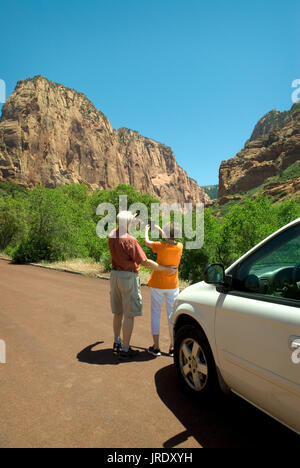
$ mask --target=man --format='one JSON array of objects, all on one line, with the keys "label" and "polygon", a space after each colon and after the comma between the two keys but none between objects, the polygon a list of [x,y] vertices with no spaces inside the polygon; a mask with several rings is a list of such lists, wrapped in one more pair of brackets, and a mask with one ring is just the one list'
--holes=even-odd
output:
[{"label": "man", "polygon": [[[122,211],[117,217],[118,227],[110,233],[109,240],[109,246],[112,258],[112,264],[113,268],[110,281],[111,289],[110,293],[112,313],[114,314],[113,324],[114,336],[113,353],[118,355],[123,360],[129,360],[139,353],[131,349],[130,342],[134,326],[134,318],[142,315],[142,298],[141,294],[139,273],[141,265],[154,271],[163,271],[172,274],[176,273],[178,267],[160,265],[153,261],[148,259],[138,241],[130,235],[128,231],[131,223],[134,218],[133,213],[126,211]],[[120,335],[123,324],[123,344]]]}]

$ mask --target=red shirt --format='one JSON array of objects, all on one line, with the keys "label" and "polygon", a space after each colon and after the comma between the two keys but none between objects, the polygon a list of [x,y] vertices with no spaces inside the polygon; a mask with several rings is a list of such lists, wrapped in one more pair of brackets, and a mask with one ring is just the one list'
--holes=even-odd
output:
[{"label": "red shirt", "polygon": [[120,236],[119,233],[119,229],[115,229],[110,233],[109,240],[109,246],[112,258],[112,264],[114,270],[123,271],[128,271],[136,273],[139,273],[140,269],[140,264],[148,259],[147,257],[138,241],[128,233],[124,235]]}]

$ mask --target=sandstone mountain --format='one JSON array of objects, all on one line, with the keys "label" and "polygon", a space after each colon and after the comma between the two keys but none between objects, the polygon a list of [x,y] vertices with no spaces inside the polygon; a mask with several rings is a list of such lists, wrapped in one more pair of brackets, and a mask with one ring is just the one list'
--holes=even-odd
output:
[{"label": "sandstone mountain", "polygon": [[0,181],[9,180],[29,188],[41,183],[50,189],[68,183],[84,183],[91,189],[111,189],[120,184],[131,184],[142,193],[151,193],[164,202],[190,202],[196,203],[209,201],[209,198],[193,179],[189,178],[186,172],[178,166],[171,148],[141,135],[134,131],[124,128],[117,130],[113,129],[107,117],[92,104],[85,95],[62,85],[52,82],[41,76],[18,82],[14,91],[3,106],[0,124]]},{"label": "sandstone mountain", "polygon": [[[251,136],[243,148],[236,156],[221,164],[219,175],[219,203],[223,204],[231,200],[237,200],[244,193],[262,185],[261,191],[282,200],[289,196],[296,195],[300,196],[300,182],[297,162],[300,161],[300,102],[297,102],[289,111],[281,112],[274,110],[268,113],[257,123]],[[294,167],[294,172],[287,169]],[[285,177],[288,172],[290,177]]]}]

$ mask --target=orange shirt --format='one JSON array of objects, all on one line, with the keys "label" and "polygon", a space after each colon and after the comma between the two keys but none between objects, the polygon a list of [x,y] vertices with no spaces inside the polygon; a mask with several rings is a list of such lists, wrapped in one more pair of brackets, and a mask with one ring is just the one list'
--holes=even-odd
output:
[{"label": "orange shirt", "polygon": [[[183,251],[183,243],[178,243],[175,245],[171,245],[166,242],[153,242],[152,247],[153,252],[157,253],[157,263],[165,266],[174,265],[178,267],[180,263]],[[149,280],[148,286],[159,289],[176,289],[179,287],[178,270],[176,274],[170,274],[166,272],[153,271]]]}]

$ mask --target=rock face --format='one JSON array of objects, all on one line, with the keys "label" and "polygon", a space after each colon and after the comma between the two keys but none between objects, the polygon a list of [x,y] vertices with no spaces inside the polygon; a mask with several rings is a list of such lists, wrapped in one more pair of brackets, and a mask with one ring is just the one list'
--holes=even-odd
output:
[{"label": "rock face", "polygon": [[274,130],[279,130],[290,123],[292,120],[292,113],[288,111],[282,112],[276,110],[272,110],[265,115],[259,120],[254,129],[249,141],[252,141],[269,133]]},{"label": "rock face", "polygon": [[165,202],[190,202],[197,203],[209,201],[209,198],[193,179],[189,178],[186,172],[178,166],[171,148],[142,136],[136,132],[125,128],[114,130],[105,115],[101,112],[81,93],[50,81],[41,76],[18,82],[15,90],[3,106],[0,124],[0,181],[9,180],[30,188],[40,183],[50,188],[69,183],[84,183],[92,189],[111,189],[120,184],[130,184],[143,193],[151,193]]},{"label": "rock face", "polygon": [[[222,162],[219,173],[219,200],[226,196],[238,194],[248,191],[265,183],[268,179],[278,175],[284,170],[300,159],[300,102],[293,105],[290,111],[281,112],[273,110],[264,116],[255,127],[252,136],[246,143],[244,148],[233,158]],[[287,188],[292,186],[291,182],[286,181]]]},{"label": "rock face", "polygon": [[300,194],[300,177],[296,177],[296,178],[270,183],[261,191],[267,195],[278,199],[283,199],[293,195]]}]

